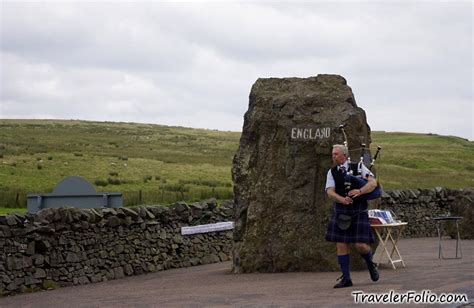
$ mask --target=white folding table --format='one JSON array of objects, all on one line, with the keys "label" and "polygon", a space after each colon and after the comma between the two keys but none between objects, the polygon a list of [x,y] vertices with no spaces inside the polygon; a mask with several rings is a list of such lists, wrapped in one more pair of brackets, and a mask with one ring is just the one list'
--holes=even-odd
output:
[{"label": "white folding table", "polygon": [[385,256],[388,257],[388,261],[395,270],[396,268],[395,263],[401,263],[404,268],[405,265],[399,250],[397,244],[401,237],[404,229],[408,223],[406,222],[397,222],[399,223],[383,224],[371,224],[371,228],[372,227],[379,241],[379,246],[377,247],[377,251],[381,250],[377,263],[381,263],[381,262]]}]

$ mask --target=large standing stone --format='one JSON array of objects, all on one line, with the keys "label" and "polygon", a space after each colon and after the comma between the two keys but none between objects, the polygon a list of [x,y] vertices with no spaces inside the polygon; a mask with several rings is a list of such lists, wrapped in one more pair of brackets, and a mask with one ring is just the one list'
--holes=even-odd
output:
[{"label": "large standing stone", "polygon": [[320,75],[309,78],[279,78],[258,79],[251,89],[249,107],[244,118],[244,125],[239,148],[234,158],[232,170],[236,209],[236,223],[234,231],[233,272],[315,271],[337,269],[335,246],[324,239],[332,205],[325,192],[326,173],[332,165],[331,154],[333,144],[343,143],[343,136],[338,126],[345,123],[353,162],[359,159],[361,143],[370,144],[370,129],[366,122],[365,112],[357,106],[353,93],[343,77],[335,75]]}]

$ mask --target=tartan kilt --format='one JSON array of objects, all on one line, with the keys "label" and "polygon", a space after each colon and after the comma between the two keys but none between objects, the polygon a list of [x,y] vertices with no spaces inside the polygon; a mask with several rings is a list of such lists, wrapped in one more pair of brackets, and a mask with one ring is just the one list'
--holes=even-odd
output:
[{"label": "tartan kilt", "polygon": [[[355,243],[372,243],[375,241],[368,217],[367,206],[367,201],[362,201],[348,206],[334,202],[332,216],[328,226],[325,238],[328,241],[332,242]],[[352,216],[351,226],[346,230],[341,230],[337,225],[337,214],[344,214]]]}]

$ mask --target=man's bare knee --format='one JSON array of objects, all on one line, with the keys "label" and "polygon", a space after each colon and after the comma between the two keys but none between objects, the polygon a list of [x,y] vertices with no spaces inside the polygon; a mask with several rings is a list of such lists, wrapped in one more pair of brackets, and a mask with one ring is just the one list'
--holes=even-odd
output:
[{"label": "man's bare knee", "polygon": [[340,255],[344,255],[349,253],[349,245],[347,243],[337,242],[336,244],[337,254]]},{"label": "man's bare knee", "polygon": [[368,253],[370,250],[370,246],[368,244],[364,243],[355,243],[355,246],[357,250],[361,253]]}]

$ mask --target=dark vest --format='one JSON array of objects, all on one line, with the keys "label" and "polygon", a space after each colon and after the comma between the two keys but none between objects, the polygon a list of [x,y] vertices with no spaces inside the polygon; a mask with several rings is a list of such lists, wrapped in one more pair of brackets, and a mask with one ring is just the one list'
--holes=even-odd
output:
[{"label": "dark vest", "polygon": [[[340,195],[341,196],[346,196],[346,192],[344,182],[345,182],[343,174],[339,171],[337,169],[337,165],[330,170],[334,179],[336,187],[335,188],[336,193]],[[358,164],[356,163],[353,163],[349,164],[349,170],[353,170],[352,171],[353,176],[358,175]]]}]

